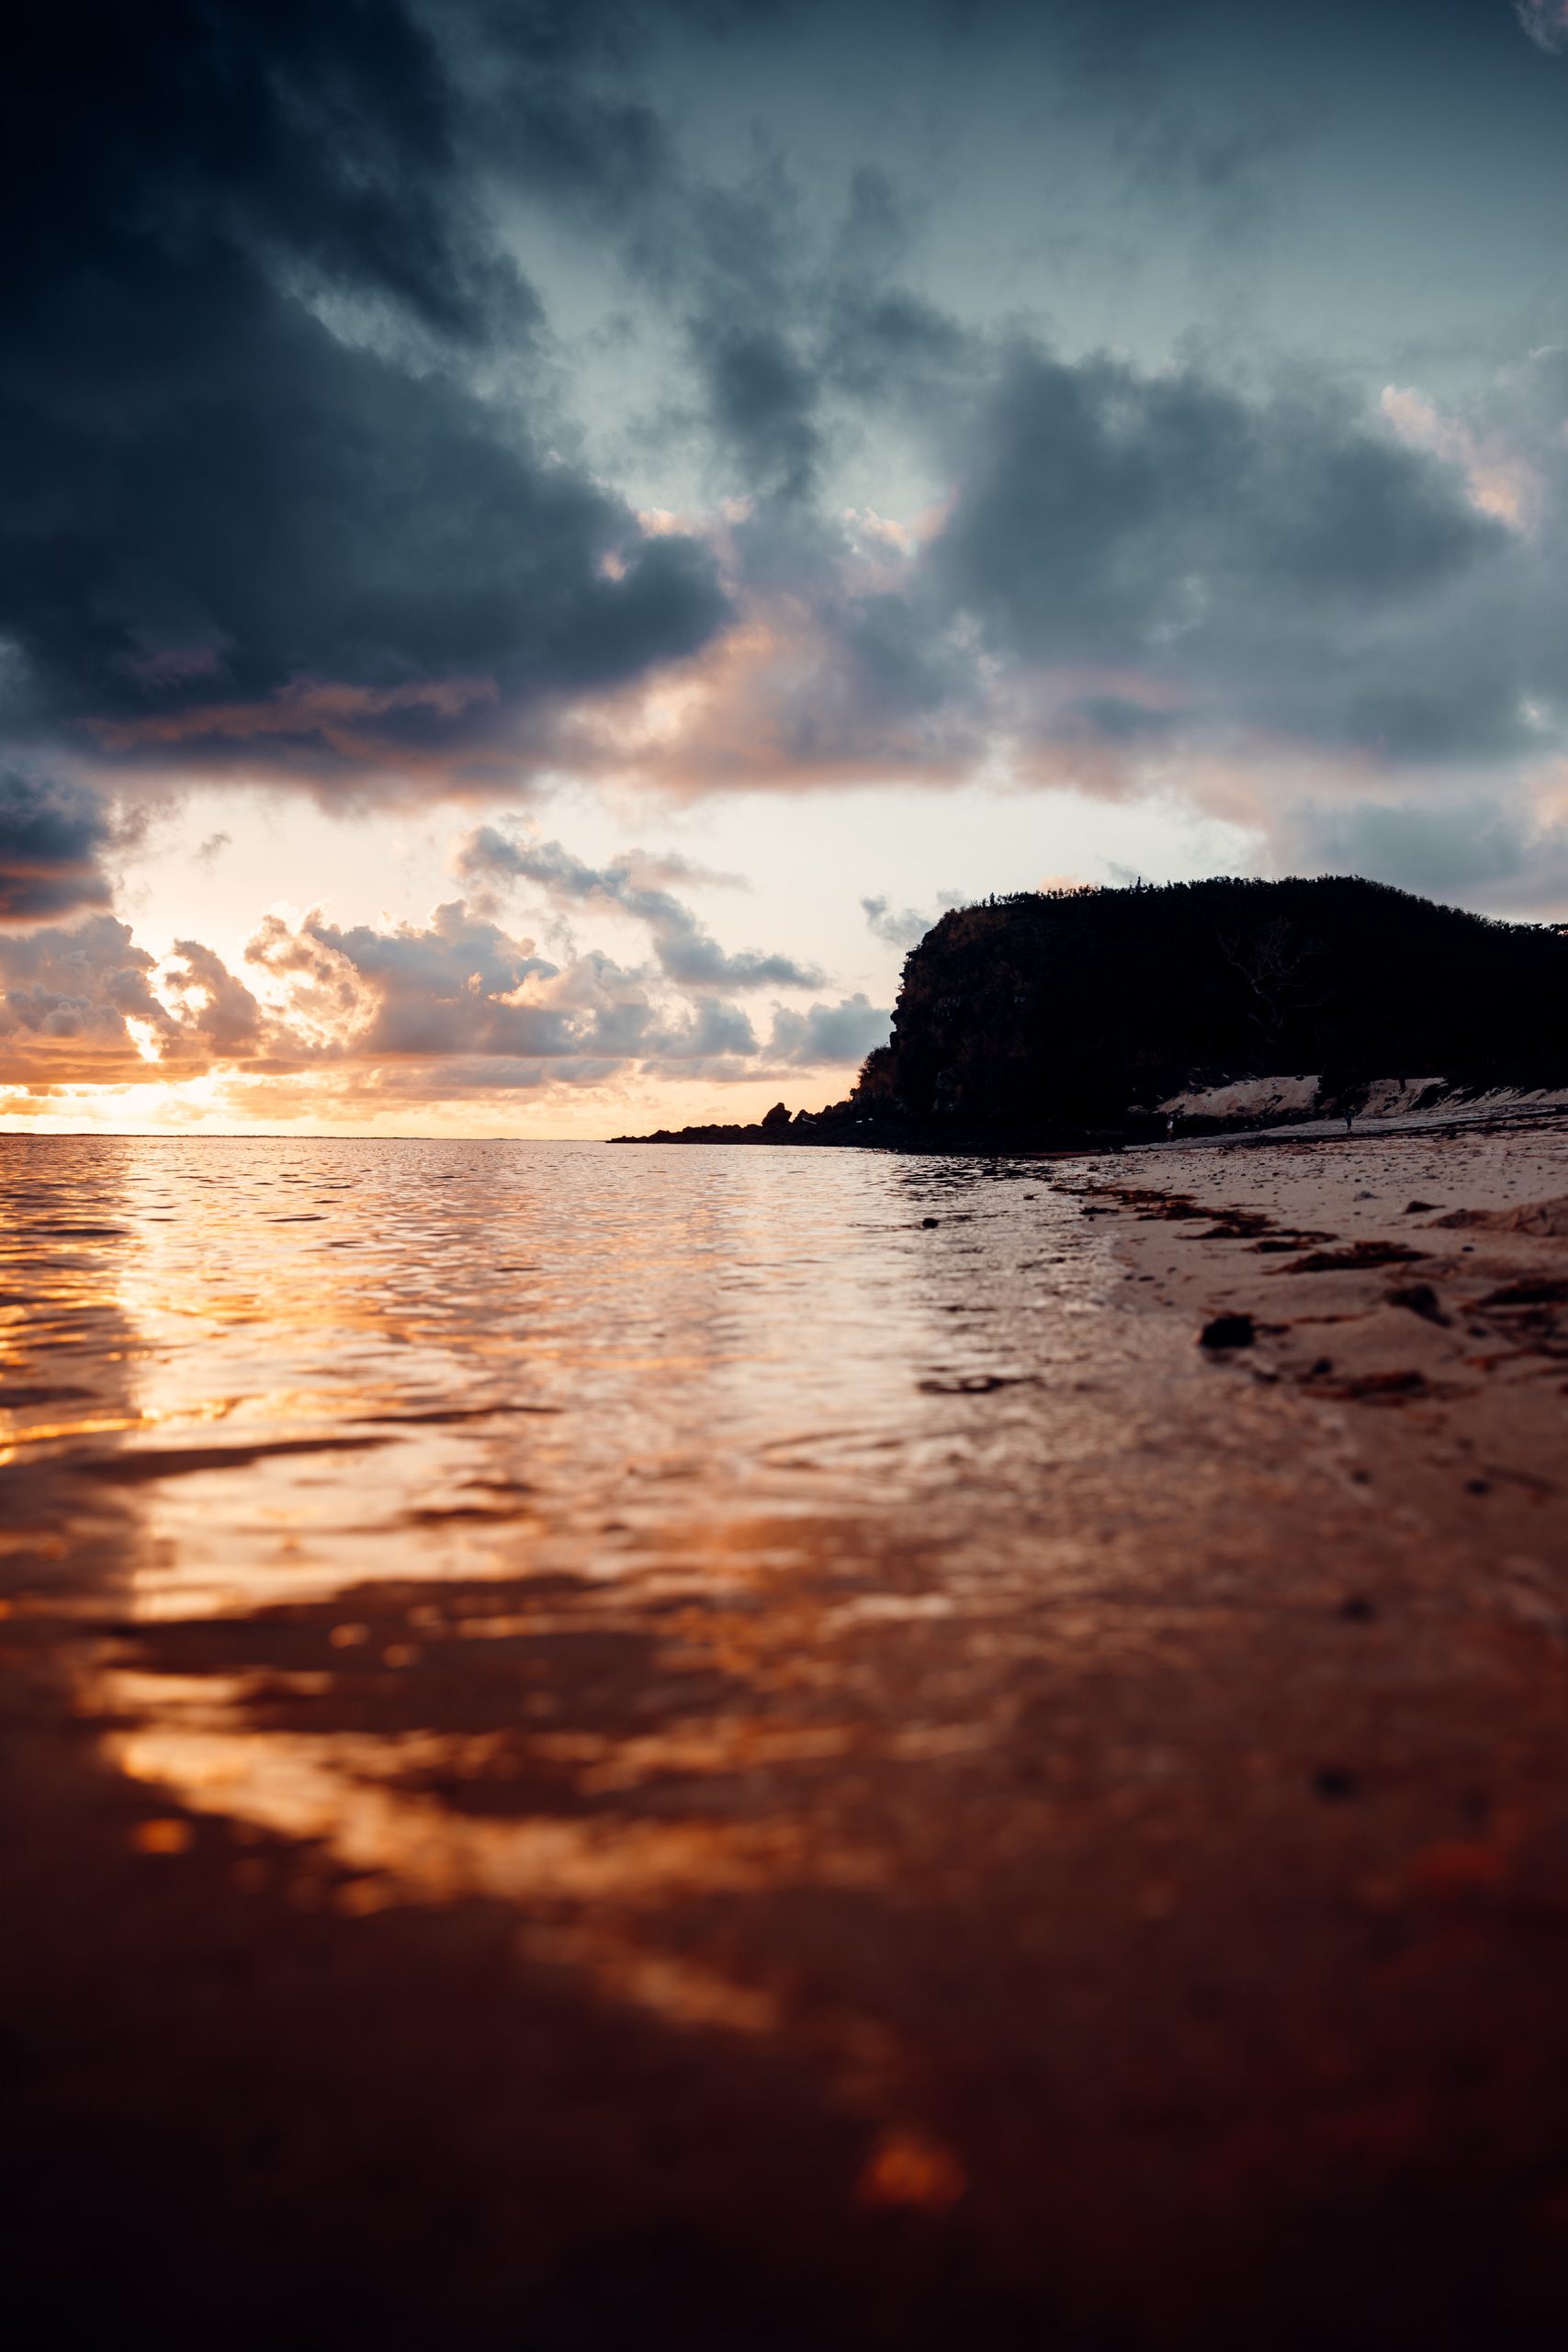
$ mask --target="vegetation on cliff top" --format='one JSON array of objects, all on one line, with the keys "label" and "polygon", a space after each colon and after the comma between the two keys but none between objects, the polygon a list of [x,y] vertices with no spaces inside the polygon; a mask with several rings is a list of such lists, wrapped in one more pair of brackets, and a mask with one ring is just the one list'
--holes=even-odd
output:
[{"label": "vegetation on cliff top", "polygon": [[1494,922],[1369,881],[1339,877],[1275,881],[1228,880],[1009,897],[946,913],[907,958],[890,1045],[869,1057],[854,1096],[866,1108],[919,1120],[979,1119],[1032,1125],[1121,1119],[1131,1105],[1151,1106],[1189,1084],[1280,1072],[1313,1072],[1339,1088],[1391,1073],[1525,1081],[1568,1079],[1568,934],[1562,928]]}]

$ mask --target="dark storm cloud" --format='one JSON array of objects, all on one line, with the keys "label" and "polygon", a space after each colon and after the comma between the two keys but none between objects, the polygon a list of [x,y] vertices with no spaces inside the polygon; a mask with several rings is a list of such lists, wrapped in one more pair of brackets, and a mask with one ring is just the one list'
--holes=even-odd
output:
[{"label": "dark storm cloud", "polygon": [[1568,822],[1536,810],[1522,797],[1506,801],[1468,798],[1449,802],[1362,802],[1330,808],[1312,804],[1291,811],[1280,850],[1295,869],[1359,873],[1441,899],[1524,913],[1560,906],[1568,886]]},{"label": "dark storm cloud", "polygon": [[971,425],[972,457],[947,519],[921,559],[920,587],[973,617],[997,655],[1023,666],[1134,666],[1171,688],[1169,703],[1093,692],[1065,708],[1067,728],[1111,740],[1199,718],[1420,757],[1511,747],[1520,741],[1517,682],[1506,666],[1478,676],[1468,661],[1455,676],[1451,590],[1483,585],[1508,556],[1510,535],[1498,521],[1476,512],[1452,472],[1367,424],[1341,399],[1303,387],[1254,402],[1191,370],[1150,379],[1105,357],[1068,365],[1034,346],[1009,356]]},{"label": "dark storm cloud", "polygon": [[[1468,497],[1461,471],[1303,379],[1264,396],[1195,367],[1153,371],[957,320],[910,282],[921,196],[843,144],[832,218],[766,135],[729,178],[678,137],[657,93],[708,73],[765,117],[770,61],[864,73],[914,57],[934,105],[956,57],[1034,61],[1047,132],[1081,104],[1134,174],[1235,193],[1255,161],[1270,48],[1239,0],[919,7],[468,1],[429,13],[400,0],[178,0],[151,12],[69,1],[27,16],[0,90],[7,334],[0,360],[0,653],[8,650],[12,730],[125,759],[417,789],[532,767],[629,768],[621,691],[669,662],[704,677],[733,652],[728,716],[674,739],[658,777],[686,788],[858,774],[959,775],[992,754],[1116,769],[1224,738],[1263,737],[1413,762],[1510,757],[1529,745],[1525,702],[1555,691],[1562,659],[1540,618],[1564,583]],[[649,531],[573,451],[540,298],[502,240],[519,203],[576,225],[673,334],[688,374],[679,415],[728,514],[711,531]],[[690,989],[813,984],[787,957],[727,957],[676,899],[650,926],[667,975]],[[858,455],[892,440],[932,512],[895,548],[845,518],[845,484]],[[1253,79],[1209,100],[1206,60],[1243,48]],[[91,847],[57,869],[83,904],[100,897]],[[46,914],[54,867],[12,886]],[[1381,40],[1416,21],[1402,5],[1377,17]]]},{"label": "dark storm cloud", "polygon": [[727,954],[705,930],[692,910],[645,876],[635,859],[623,858],[599,869],[584,864],[557,842],[534,842],[484,825],[475,830],[459,847],[457,869],[469,881],[527,880],[543,889],[557,906],[616,910],[649,926],[657,960],[666,978],[681,989],[695,993],[770,987],[807,988],[821,985],[822,972],[784,956],[747,951]]},{"label": "dark storm cloud", "polygon": [[88,793],[61,782],[41,780],[0,767],[0,922],[28,922],[107,903],[111,888],[99,862],[111,836],[108,819],[99,803]]},{"label": "dark storm cloud", "polygon": [[[1463,473],[1305,368],[1278,368],[1270,387],[1243,387],[1193,363],[1154,371],[1104,353],[1067,357],[1033,335],[965,325],[898,278],[912,240],[908,200],[876,169],[853,172],[836,227],[815,238],[804,231],[802,196],[775,157],[728,192],[666,182],[640,247],[680,312],[702,403],[689,417],[716,491],[742,503],[723,535],[738,608],[766,624],[774,653],[727,724],[675,752],[669,773],[703,785],[862,774],[962,774],[999,742],[1025,754],[1099,756],[1124,776],[1140,757],[1249,734],[1414,763],[1510,757],[1531,746],[1522,707],[1547,655],[1505,616],[1526,594],[1517,537],[1470,497]],[[840,503],[858,453],[891,434],[939,510],[901,548],[870,546]],[[1130,11],[1157,46],[1170,29]]]},{"label": "dark storm cloud", "polygon": [[815,420],[816,388],[809,369],[777,332],[761,324],[738,329],[709,321],[694,338],[709,380],[714,425],[736,451],[747,480],[761,492],[789,498],[800,497],[813,486],[822,438]]},{"label": "dark storm cloud", "polygon": [[[431,758],[455,742],[509,738],[521,713],[619,681],[703,643],[725,610],[710,558],[688,537],[646,538],[624,502],[552,452],[546,404],[479,396],[475,369],[505,357],[508,385],[527,378],[536,298],[484,229],[473,185],[470,114],[454,66],[413,9],[357,0],[179,0],[149,13],[68,4],[25,14],[0,94],[0,187],[9,225],[3,280],[8,329],[0,372],[0,636],[19,654],[21,723],[96,722],[109,749],[311,765]],[[535,110],[535,178],[568,173],[543,138],[549,77]],[[535,48],[547,48],[552,12],[531,13]]]},{"label": "dark storm cloud", "polygon": [[1272,605],[1315,607],[1340,602],[1362,612],[1442,583],[1504,542],[1499,526],[1475,514],[1431,464],[1389,440],[1371,438],[1342,403],[1291,396],[1258,408],[1189,372],[1149,379],[1109,359],[1069,365],[1028,347],[1010,358],[976,424],[975,458],[932,555],[932,567],[1004,649],[1031,657],[1042,644],[1067,659],[1210,632],[1213,600],[1220,598],[1219,632],[1230,637],[1266,586]]},{"label": "dark storm cloud", "polygon": [[1103,354],[1071,360],[1026,337],[998,343],[919,311],[907,367],[887,349],[887,319],[909,316],[885,290],[861,308],[842,288],[820,308],[812,430],[822,446],[843,428],[843,408],[896,421],[948,492],[911,526],[835,511],[809,477],[775,473],[729,535],[741,603],[766,622],[767,641],[706,739],[679,747],[704,782],[735,774],[784,783],[859,773],[962,775],[1000,746],[1014,762],[1127,780],[1144,761],[1227,743],[1278,741],[1413,763],[1511,758],[1540,747],[1530,696],[1554,692],[1563,659],[1544,616],[1561,604],[1561,555],[1477,500],[1468,469],[1299,368],[1259,394],[1190,367],[1151,372]]}]

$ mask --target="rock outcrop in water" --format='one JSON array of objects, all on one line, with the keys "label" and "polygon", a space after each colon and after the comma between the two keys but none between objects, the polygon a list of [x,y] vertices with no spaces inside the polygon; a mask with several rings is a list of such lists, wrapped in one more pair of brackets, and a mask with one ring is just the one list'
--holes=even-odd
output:
[{"label": "rock outcrop in water", "polygon": [[1427,1091],[1568,1082],[1568,927],[1495,922],[1369,881],[1338,877],[1267,882],[1229,879],[1165,886],[1020,894],[947,912],[907,957],[889,1044],[873,1052],[845,1102],[790,1119],[781,1104],[758,1126],[693,1128],[647,1140],[799,1143],[1100,1137],[1143,1132],[1176,1100],[1190,1114],[1207,1091],[1217,1103],[1204,1125],[1362,1105],[1374,1083],[1392,1080],[1391,1098],[1421,1099],[1406,1074],[1419,1074]]}]

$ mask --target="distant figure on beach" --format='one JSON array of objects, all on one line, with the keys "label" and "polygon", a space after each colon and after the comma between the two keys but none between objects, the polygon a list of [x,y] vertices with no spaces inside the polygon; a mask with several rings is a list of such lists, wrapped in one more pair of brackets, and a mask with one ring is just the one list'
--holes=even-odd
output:
[{"label": "distant figure on beach", "polygon": [[1166,1125],[1168,1138],[1174,1137],[1176,1130],[1176,1118],[1174,1114],[1168,1114]]},{"label": "distant figure on beach", "polygon": [[1348,1133],[1352,1130],[1354,1113],[1352,1109],[1347,1108],[1344,1114],[1345,1128]]}]

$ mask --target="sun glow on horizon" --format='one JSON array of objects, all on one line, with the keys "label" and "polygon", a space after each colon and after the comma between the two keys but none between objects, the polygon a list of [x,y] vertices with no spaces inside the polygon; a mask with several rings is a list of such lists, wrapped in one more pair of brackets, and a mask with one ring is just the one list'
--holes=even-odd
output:
[{"label": "sun glow on horizon", "polygon": [[850,1091],[853,1072],[795,1070],[726,1083],[630,1080],[622,1086],[597,1085],[569,1094],[553,1087],[441,1099],[412,1085],[397,1091],[365,1085],[350,1099],[312,1080],[254,1080],[216,1075],[98,1087],[68,1085],[44,1090],[0,1090],[0,1136],[117,1135],[177,1137],[282,1135],[376,1138],[420,1136],[457,1140],[604,1140],[615,1135],[692,1125],[753,1123],[782,1098],[794,1109],[819,1110]]}]

